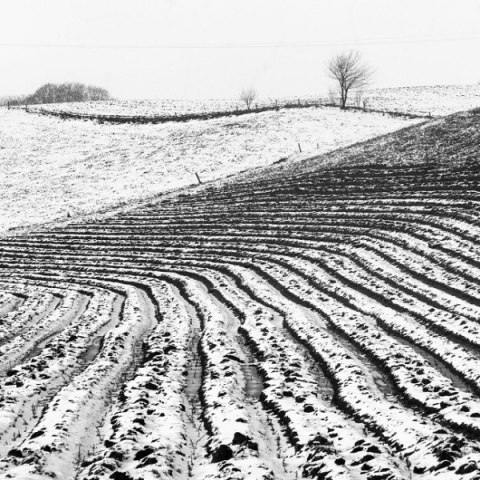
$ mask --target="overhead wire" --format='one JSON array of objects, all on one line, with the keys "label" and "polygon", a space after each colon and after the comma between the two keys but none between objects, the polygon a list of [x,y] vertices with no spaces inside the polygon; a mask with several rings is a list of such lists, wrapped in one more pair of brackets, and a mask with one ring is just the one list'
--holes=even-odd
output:
[{"label": "overhead wire", "polygon": [[355,45],[372,45],[395,44],[420,43],[431,43],[457,41],[480,40],[480,33],[475,32],[473,33],[456,33],[427,36],[385,38],[359,39],[338,40],[315,42],[301,42],[237,43],[212,44],[204,43],[173,44],[85,44],[23,43],[10,43],[0,42],[0,48],[38,48],[77,49],[224,49],[279,48],[298,48],[329,47]]}]

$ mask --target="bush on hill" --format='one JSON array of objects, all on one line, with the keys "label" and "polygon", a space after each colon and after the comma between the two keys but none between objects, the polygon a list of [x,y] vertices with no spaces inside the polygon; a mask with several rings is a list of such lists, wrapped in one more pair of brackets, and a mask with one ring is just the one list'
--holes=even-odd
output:
[{"label": "bush on hill", "polygon": [[8,101],[10,105],[31,104],[64,103],[67,102],[76,102],[97,101],[108,100],[112,98],[106,89],[99,87],[90,85],[86,85],[76,82],[66,82],[68,83],[56,84],[48,83],[43,85],[32,94],[27,96],[17,97],[7,97],[4,104]]},{"label": "bush on hill", "polygon": [[27,97],[27,103],[54,103],[73,102],[92,101],[107,100],[111,98],[108,91],[102,88],[94,86],[88,86],[81,83],[71,83],[55,84],[47,83],[36,90],[34,94]]}]

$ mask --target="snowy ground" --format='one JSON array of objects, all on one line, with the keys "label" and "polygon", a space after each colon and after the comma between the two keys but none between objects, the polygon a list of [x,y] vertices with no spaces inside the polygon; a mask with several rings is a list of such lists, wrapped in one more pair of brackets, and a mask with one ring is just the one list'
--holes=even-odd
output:
[{"label": "snowy ground", "polygon": [[[192,114],[202,114],[216,112],[226,112],[246,109],[246,104],[239,99],[215,99],[193,100],[149,99],[147,100],[117,100],[94,102],[79,102],[29,106],[30,109],[43,109],[56,112],[65,112],[94,115],[145,116],[149,117],[161,115],[166,116]],[[298,97],[285,98],[280,99],[260,98],[255,100],[251,106],[252,109],[260,107],[298,103]],[[318,102],[319,98],[308,97],[301,99]]]},{"label": "snowy ground", "polygon": [[442,116],[474,108],[480,107],[480,84],[474,85],[426,86],[382,89],[374,89],[366,92],[365,96],[368,102],[368,108],[422,115]]},{"label": "snowy ground", "polygon": [[[472,85],[456,85],[418,86],[367,90],[363,95],[361,105],[365,99],[367,108],[373,109],[428,116],[441,116],[480,107],[480,84]],[[94,115],[147,116],[147,117],[198,114],[234,111],[238,109],[245,109],[245,104],[238,99],[184,100],[159,100],[120,100],[100,102],[89,102],[30,106],[29,109],[40,109],[55,112],[65,112],[79,114]],[[260,98],[255,101],[251,108],[269,106],[301,103],[306,104],[318,103],[323,105],[332,101],[324,95],[319,94],[299,97],[269,98]],[[348,103],[352,107],[355,103],[355,92],[350,92]]]},{"label": "snowy ground", "polygon": [[323,153],[399,129],[415,122],[409,120],[376,114],[317,107],[315,108],[282,110],[207,121],[196,121],[158,125],[101,125],[88,121],[64,120],[27,113],[21,110],[0,108],[0,232],[13,227],[27,226],[98,211],[123,203],[146,198],[163,192],[197,183],[195,172],[204,182],[248,169],[268,165],[282,158],[298,155],[299,143],[304,157]]},{"label": "snowy ground", "polygon": [[[178,192],[93,219],[74,218],[62,225],[0,239],[0,477],[12,480],[154,480],[158,479],[193,480],[478,480],[480,476],[480,262],[480,213],[478,151],[480,140],[480,114],[468,112],[435,120],[308,160],[307,140],[313,143],[321,131],[326,141],[348,141],[338,133],[359,134],[369,120],[372,131],[394,120],[387,116],[319,109],[308,109],[217,121],[158,126],[100,125],[90,122],[54,120],[22,112],[3,111],[5,166],[19,171],[10,177],[23,197],[36,193],[24,211],[34,214],[47,202],[51,211],[64,188],[73,208],[107,207],[111,188],[127,190],[126,165],[132,172],[150,170],[150,176],[132,176],[140,197],[145,184],[167,172],[172,183],[195,172],[193,149],[210,170],[200,173],[206,178],[230,171],[236,153],[242,169],[264,154],[270,163],[284,142],[300,141],[306,151],[284,162]],[[97,181],[96,192],[87,190],[88,174]],[[47,190],[49,175],[56,190]],[[397,119],[392,128],[407,124]]]}]

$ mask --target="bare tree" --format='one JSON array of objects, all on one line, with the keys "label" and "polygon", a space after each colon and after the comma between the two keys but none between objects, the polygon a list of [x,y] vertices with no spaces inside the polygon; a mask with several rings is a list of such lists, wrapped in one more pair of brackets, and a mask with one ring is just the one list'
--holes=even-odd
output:
[{"label": "bare tree", "polygon": [[253,102],[257,97],[257,93],[255,89],[252,87],[250,87],[246,89],[243,89],[240,95],[240,100],[244,102],[246,105],[249,111]]},{"label": "bare tree", "polygon": [[352,50],[340,53],[335,55],[327,64],[327,73],[330,78],[338,82],[340,94],[340,108],[345,109],[348,93],[351,88],[357,89],[361,89],[365,87],[369,84],[374,73],[374,70],[368,64],[364,62],[361,55],[358,51]]}]

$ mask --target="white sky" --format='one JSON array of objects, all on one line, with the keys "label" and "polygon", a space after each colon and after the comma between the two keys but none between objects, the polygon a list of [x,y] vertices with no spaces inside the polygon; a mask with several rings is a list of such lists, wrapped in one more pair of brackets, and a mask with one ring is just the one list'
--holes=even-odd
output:
[{"label": "white sky", "polygon": [[31,93],[45,82],[77,81],[102,86],[117,98],[236,98],[243,87],[253,85],[262,97],[288,95],[325,94],[329,81],[325,74],[325,63],[334,52],[349,48],[357,48],[377,71],[374,87],[449,84],[470,84],[480,81],[480,0],[147,0],[0,0],[0,96]]}]

